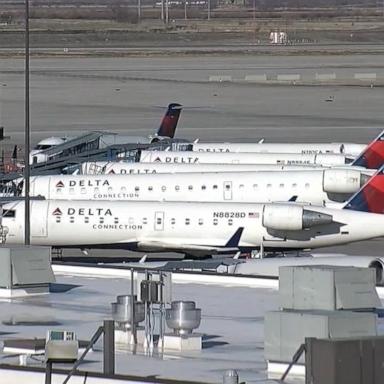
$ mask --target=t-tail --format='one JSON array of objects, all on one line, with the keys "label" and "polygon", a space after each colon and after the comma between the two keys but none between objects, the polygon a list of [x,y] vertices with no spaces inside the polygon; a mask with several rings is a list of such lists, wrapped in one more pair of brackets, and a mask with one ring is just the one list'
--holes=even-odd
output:
[{"label": "t-tail", "polygon": [[373,213],[382,214],[384,213],[384,164],[367,182],[365,185],[348,200],[343,208],[346,209]]},{"label": "t-tail", "polygon": [[182,109],[182,105],[177,103],[169,104],[166,112],[163,118],[159,128],[156,134],[157,137],[161,137],[174,138],[175,133],[179,118]]},{"label": "t-tail", "polygon": [[363,151],[352,163],[351,165],[355,166],[359,166],[371,169],[379,169],[384,163],[384,129]]}]

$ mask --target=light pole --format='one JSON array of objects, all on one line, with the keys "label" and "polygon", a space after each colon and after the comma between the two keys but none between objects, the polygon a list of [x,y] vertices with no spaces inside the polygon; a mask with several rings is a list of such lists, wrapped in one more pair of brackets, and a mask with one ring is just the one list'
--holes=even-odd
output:
[{"label": "light pole", "polygon": [[137,11],[138,23],[142,22],[141,21],[141,0],[138,0],[137,9]]},{"label": "light pole", "polygon": [[29,162],[30,142],[30,115],[29,84],[30,67],[29,48],[29,0],[25,0],[25,131],[24,154],[24,172],[25,194],[25,217],[24,230],[25,228],[24,237],[25,237],[24,242],[25,246],[30,246],[30,166]]}]

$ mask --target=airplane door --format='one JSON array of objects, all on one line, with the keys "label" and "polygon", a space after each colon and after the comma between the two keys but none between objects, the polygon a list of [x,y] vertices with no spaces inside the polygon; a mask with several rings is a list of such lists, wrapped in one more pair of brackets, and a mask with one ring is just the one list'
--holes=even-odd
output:
[{"label": "airplane door", "polygon": [[223,183],[224,195],[224,200],[232,200],[232,183],[231,181],[227,181]]},{"label": "airplane door", "polygon": [[45,237],[49,234],[47,232],[48,226],[48,204],[37,205],[32,202],[31,207],[31,237]]},{"label": "airplane door", "polygon": [[164,229],[164,212],[155,212],[155,216],[154,229],[157,231],[163,231]]}]

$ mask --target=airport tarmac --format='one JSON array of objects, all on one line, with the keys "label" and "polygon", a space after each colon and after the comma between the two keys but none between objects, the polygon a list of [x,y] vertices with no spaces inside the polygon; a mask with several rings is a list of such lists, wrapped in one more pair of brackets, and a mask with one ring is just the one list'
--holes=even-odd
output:
[{"label": "airport tarmac", "polygon": [[[209,82],[210,76],[230,75],[234,78],[243,78],[247,75],[266,73],[283,74],[301,73],[304,77],[318,73],[337,73],[342,78],[348,79],[355,73],[371,73],[384,74],[383,55],[364,55],[280,56],[256,55],[216,55],[200,57],[140,57],[118,58],[33,58],[31,62],[31,119],[32,143],[52,135],[74,135],[91,130],[101,130],[129,134],[151,134],[156,130],[166,105],[170,102],[178,102],[184,105],[176,136],[209,141],[257,141],[263,138],[270,142],[311,141],[333,141],[368,142],[383,129],[383,110],[384,88],[365,82],[347,86],[336,83],[325,85],[300,85],[284,84],[264,85],[236,82]],[[24,113],[24,83],[22,59],[1,59],[0,64],[0,125],[5,126],[5,134],[12,137],[5,142],[5,148],[10,151],[14,143],[23,144]],[[382,240],[376,240],[323,251],[354,254],[382,255]],[[325,100],[330,96],[334,96],[333,103]]]}]

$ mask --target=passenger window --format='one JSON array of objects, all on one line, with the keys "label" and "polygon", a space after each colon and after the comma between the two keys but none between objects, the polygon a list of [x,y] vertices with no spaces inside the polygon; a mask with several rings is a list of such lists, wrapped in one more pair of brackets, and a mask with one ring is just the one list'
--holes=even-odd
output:
[{"label": "passenger window", "polygon": [[143,218],[142,221],[143,224],[147,224],[147,218]]},{"label": "passenger window", "polygon": [[240,184],[239,187],[239,189],[244,189],[244,184]]},{"label": "passenger window", "polygon": [[271,188],[272,185],[269,183],[267,184],[267,188]]},{"label": "passenger window", "polygon": [[99,223],[102,224],[104,223],[104,217],[100,217],[99,219]]},{"label": "passenger window", "polygon": [[69,220],[70,223],[74,223],[74,217],[70,217]]},{"label": "passenger window", "polygon": [[162,186],[161,189],[163,192],[166,191],[166,186]]},{"label": "passenger window", "polygon": [[310,186],[310,184],[308,183],[307,184],[306,182],[305,187],[307,190]]},{"label": "passenger window", "polygon": [[116,217],[114,219],[114,224],[118,224],[119,223],[119,219],[120,218]]},{"label": "passenger window", "polygon": [[213,225],[217,225],[218,223],[218,219],[214,218],[216,219],[213,219]]},{"label": "passenger window", "polygon": [[293,183],[292,186],[294,188],[296,188],[297,187],[297,183]]},{"label": "passenger window", "polygon": [[151,186],[149,186],[148,189],[148,191],[153,191],[153,187]]},{"label": "passenger window", "polygon": [[233,225],[233,219],[229,219],[228,221],[228,225],[231,225],[229,226]]},{"label": "passenger window", "polygon": [[201,188],[202,190],[206,190],[206,186],[204,185],[202,185]]},{"label": "passenger window", "polygon": [[189,190],[193,190],[193,186],[191,185],[189,185],[188,188]]},{"label": "passenger window", "polygon": [[56,223],[60,223],[61,221],[61,216],[56,216]]},{"label": "passenger window", "polygon": [[89,217],[84,217],[84,221],[86,224],[89,223]]},{"label": "passenger window", "polygon": [[15,210],[6,210],[4,211],[2,216],[4,217],[13,218],[15,217]]},{"label": "passenger window", "polygon": [[226,190],[230,190],[230,185],[228,184],[226,184],[225,187]]},{"label": "passenger window", "polygon": [[200,225],[203,225],[203,220],[201,217],[198,221],[199,226]]},{"label": "passenger window", "polygon": [[122,186],[124,187],[121,187],[121,192],[125,193],[126,191],[126,187]]},{"label": "passenger window", "polygon": [[113,188],[112,187],[108,187],[108,192],[112,192],[113,190]]},{"label": "passenger window", "polygon": [[175,187],[176,192],[177,191],[181,190],[180,189],[180,188],[177,184]]},{"label": "passenger window", "polygon": [[140,189],[137,185],[135,188],[135,192],[138,192]]},{"label": "passenger window", "polygon": [[175,218],[172,218],[171,221],[171,225],[175,225],[176,221]]},{"label": "passenger window", "polygon": [[157,218],[156,221],[157,224],[162,224],[162,219],[161,218]]},{"label": "passenger window", "polygon": [[218,189],[218,186],[217,185],[213,185],[213,189]]},{"label": "passenger window", "polygon": [[189,225],[190,224],[190,220],[191,219],[187,218],[185,220],[185,225]]},{"label": "passenger window", "polygon": [[258,184],[253,184],[253,189],[257,189],[258,188]]}]

